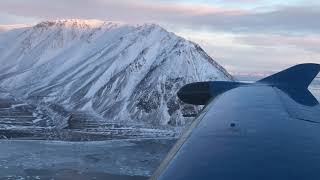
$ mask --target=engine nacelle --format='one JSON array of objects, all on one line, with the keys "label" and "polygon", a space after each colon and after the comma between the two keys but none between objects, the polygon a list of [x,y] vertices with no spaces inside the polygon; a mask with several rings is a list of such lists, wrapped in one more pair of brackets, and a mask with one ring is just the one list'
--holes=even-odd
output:
[{"label": "engine nacelle", "polygon": [[177,94],[180,100],[181,100],[186,103],[196,105],[205,105],[212,99],[220,94],[237,87],[241,85],[245,85],[245,83],[236,82],[224,81],[209,81],[207,82],[197,82],[188,84],[184,86],[179,90]]}]

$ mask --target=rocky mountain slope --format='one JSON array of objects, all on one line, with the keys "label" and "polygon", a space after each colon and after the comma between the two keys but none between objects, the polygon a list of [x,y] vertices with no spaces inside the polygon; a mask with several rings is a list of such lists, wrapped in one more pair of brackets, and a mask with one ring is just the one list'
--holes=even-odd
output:
[{"label": "rocky mountain slope", "polygon": [[186,119],[182,114],[191,114],[199,110],[199,107],[183,104],[178,99],[176,95],[177,90],[183,85],[194,81],[215,80],[232,80],[231,76],[216,62],[210,57],[196,44],[177,36],[154,24],[133,25],[93,20],[80,20],[73,19],[43,22],[31,27],[27,27],[10,30],[0,34],[0,87],[11,95],[31,104],[39,109],[45,109],[51,118],[55,126],[67,127],[73,121],[77,121],[79,114],[95,121],[123,124],[130,126],[148,127],[179,126],[186,123]]}]

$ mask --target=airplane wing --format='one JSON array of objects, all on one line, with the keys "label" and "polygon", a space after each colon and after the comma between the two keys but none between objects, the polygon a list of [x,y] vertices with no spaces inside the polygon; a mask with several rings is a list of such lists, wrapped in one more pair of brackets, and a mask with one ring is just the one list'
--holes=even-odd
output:
[{"label": "airplane wing", "polygon": [[[266,179],[320,179],[320,105],[307,88],[320,69],[320,64],[301,64],[251,84],[236,83],[231,86],[229,81],[225,87],[221,81],[215,88],[214,82],[206,82],[185,86],[178,94],[181,99],[194,104],[208,103],[203,111],[195,120],[191,126],[181,137],[169,153],[151,179],[177,180],[200,179],[234,180],[241,179],[247,180]],[[200,97],[197,103],[197,97],[189,98],[193,94]]]}]

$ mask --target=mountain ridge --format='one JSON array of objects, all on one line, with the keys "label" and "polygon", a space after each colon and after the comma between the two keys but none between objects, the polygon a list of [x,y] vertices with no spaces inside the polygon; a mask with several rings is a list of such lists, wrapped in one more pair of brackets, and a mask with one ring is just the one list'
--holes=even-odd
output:
[{"label": "mountain ridge", "polygon": [[178,100],[175,93],[184,84],[196,81],[213,80],[233,80],[232,76],[221,66],[215,61],[198,45],[172,33],[155,24],[134,25],[93,20],[77,20],[73,19],[42,22],[34,26],[20,30],[8,31],[5,36],[0,36],[0,63],[4,65],[0,69],[0,85],[14,95],[31,103],[43,106],[54,104],[61,106],[67,111],[88,111],[110,122],[120,122],[125,124],[157,127],[165,125],[180,126],[186,123],[186,118],[182,114],[198,111],[198,107],[184,104]]}]

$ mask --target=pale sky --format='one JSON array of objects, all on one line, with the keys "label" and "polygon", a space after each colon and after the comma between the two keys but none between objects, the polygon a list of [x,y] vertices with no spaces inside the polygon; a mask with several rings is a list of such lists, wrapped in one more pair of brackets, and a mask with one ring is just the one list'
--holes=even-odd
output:
[{"label": "pale sky", "polygon": [[69,0],[0,0],[0,24],[34,24],[45,20],[66,19],[70,18],[97,19],[112,21],[120,21],[130,23],[156,23],[175,33],[201,45],[207,53],[231,72],[255,72],[276,71],[298,63],[311,62],[320,63],[320,2],[308,0],[193,0]]}]

